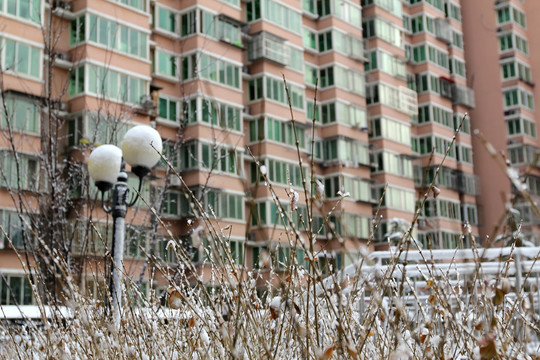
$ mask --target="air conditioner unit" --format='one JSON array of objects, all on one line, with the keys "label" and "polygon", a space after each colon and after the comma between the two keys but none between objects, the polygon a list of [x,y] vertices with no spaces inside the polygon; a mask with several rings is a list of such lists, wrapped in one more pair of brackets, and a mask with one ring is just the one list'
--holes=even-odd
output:
[{"label": "air conditioner unit", "polygon": [[248,106],[244,106],[243,111],[243,113],[250,115],[251,113],[251,108]]},{"label": "air conditioner unit", "polygon": [[519,112],[516,110],[506,110],[508,111],[504,111],[504,116],[509,116],[514,115]]},{"label": "air conditioner unit", "polygon": [[155,104],[151,96],[147,95],[143,95],[140,100],[140,102],[139,102],[142,107],[147,110],[155,108]]},{"label": "air conditioner unit", "polygon": [[55,3],[55,7],[58,8],[62,9],[66,11],[71,11],[71,4],[70,2],[62,1],[56,1]]},{"label": "air conditioner unit", "polygon": [[70,59],[70,55],[68,53],[58,52],[56,53],[55,54],[56,58],[60,60],[69,61]]},{"label": "air conditioner unit", "polygon": [[174,175],[171,175],[169,178],[169,182],[171,186],[181,186],[181,180],[178,176]]},{"label": "air conditioner unit", "polygon": [[243,66],[242,71],[242,72],[247,74],[249,73],[249,69],[248,66]]},{"label": "air conditioner unit", "polygon": [[67,112],[67,103],[63,101],[62,101],[58,103],[58,110],[62,111],[63,112]]},{"label": "air conditioner unit", "polygon": [[427,227],[426,226],[426,220],[421,218],[420,217],[417,221],[418,225],[418,227],[423,228]]}]

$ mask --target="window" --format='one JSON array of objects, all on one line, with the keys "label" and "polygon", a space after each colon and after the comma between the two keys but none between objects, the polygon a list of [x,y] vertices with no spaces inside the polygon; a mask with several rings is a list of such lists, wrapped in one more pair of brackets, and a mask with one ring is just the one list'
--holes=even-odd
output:
[{"label": "window", "polygon": [[508,148],[508,157],[510,160],[511,164],[515,165],[528,164],[533,164],[536,160],[536,164],[540,163],[537,158],[537,153],[539,149],[533,146],[527,145],[519,145],[517,146],[513,146]]},{"label": "window", "polygon": [[448,53],[445,51],[435,48],[431,46],[428,46],[429,61],[442,67],[446,69],[448,69]]},{"label": "window", "polygon": [[242,46],[241,33],[239,26],[227,20],[227,18],[216,15],[203,10],[198,10],[200,13],[200,33],[208,35],[212,37],[238,46]]},{"label": "window", "polygon": [[[69,95],[72,96],[85,92],[99,96],[103,96],[109,99],[125,102],[138,103],[142,97],[147,94],[148,81],[106,68],[95,65],[87,64],[70,70]],[[88,75],[85,80],[85,69]]]},{"label": "window", "polygon": [[154,20],[154,26],[159,29],[167,31],[175,34],[177,30],[176,26],[177,22],[177,17],[176,13],[172,11],[156,5],[154,12],[156,18]]},{"label": "window", "polygon": [[337,51],[345,54],[354,58],[358,58],[363,57],[363,45],[362,40],[353,36],[352,35],[335,30],[332,30],[333,44],[333,48]]},{"label": "window", "polygon": [[226,129],[238,131],[242,131],[241,109],[217,102],[204,99],[201,99],[201,119],[203,123],[206,123]]},{"label": "window", "polygon": [[241,152],[234,149],[223,146],[216,146],[196,141],[184,145],[182,156],[182,170],[193,169],[212,169],[215,171],[238,175],[241,171]]},{"label": "window", "polygon": [[145,234],[148,233],[148,229],[127,225],[126,230],[124,254],[127,257],[132,258],[143,259],[146,257],[148,250],[148,240]]},{"label": "window", "polygon": [[400,77],[404,79],[406,76],[406,67],[404,62],[400,59],[388,53],[380,51],[374,51],[366,55],[369,61],[365,64],[365,71],[368,71],[378,69],[383,71],[391,75]]},{"label": "window", "polygon": [[440,94],[440,77],[429,74],[418,74],[416,77],[416,84],[415,88],[417,93],[422,93],[430,91],[435,93]]},{"label": "window", "polygon": [[6,129],[11,128],[11,130],[15,132],[19,131],[27,133],[39,135],[40,133],[40,110],[37,104],[29,99],[18,97],[6,97],[5,100],[8,114],[7,119],[3,111],[0,116],[1,120],[1,128]]},{"label": "window", "polygon": [[1,12],[37,23],[40,23],[41,13],[41,0],[9,0],[7,1],[0,1],[0,12]]},{"label": "window", "polygon": [[463,49],[463,36],[461,33],[454,31],[452,33],[452,45],[457,47],[461,49]]},{"label": "window", "polygon": [[25,275],[12,275],[2,274],[0,277],[0,305],[31,305],[33,302],[33,294],[31,285],[28,279]]},{"label": "window", "polygon": [[536,126],[535,122],[525,118],[513,118],[511,119],[506,119],[507,129],[507,134],[510,136],[522,135],[524,134],[536,139]]},{"label": "window", "polygon": [[[296,146],[295,130],[294,130],[292,122],[280,121],[276,119],[266,117],[250,122],[250,141],[260,141],[265,139],[277,142],[291,146]],[[305,135],[305,129],[297,127],[296,132],[300,148],[304,149],[306,144]],[[264,128],[266,123],[266,129]]]},{"label": "window", "polygon": [[449,69],[451,74],[454,75],[458,75],[462,77],[466,77],[466,73],[465,62],[459,59],[455,58],[451,58],[449,62]]},{"label": "window", "polygon": [[186,80],[194,78],[196,74],[196,69],[199,69],[199,73],[201,78],[236,88],[241,88],[240,77],[240,67],[207,55],[202,53],[198,56],[194,54],[185,57],[182,61],[182,76],[184,80]]},{"label": "window", "polygon": [[418,110],[417,103],[417,97],[415,92],[406,87],[402,86],[398,88],[392,86],[381,82],[368,85],[366,91],[366,101],[367,105],[378,104],[378,103],[389,106],[410,115],[416,115]]},{"label": "window", "polygon": [[[261,77],[261,78],[250,80],[248,84],[249,86],[249,94],[248,99],[251,101],[263,98],[268,98],[284,104],[288,105],[288,102],[284,85],[283,80],[280,80],[268,77]],[[304,109],[304,90],[297,86],[289,84],[289,90],[292,106],[300,109]],[[264,82],[266,86],[262,86]]]},{"label": "window", "polygon": [[528,41],[521,37],[517,35],[515,35],[516,49],[522,52],[523,54],[528,55]]},{"label": "window", "polygon": [[247,21],[251,22],[261,18],[267,20],[292,32],[297,34],[301,32],[301,26],[302,22],[301,17],[301,13],[294,10],[278,2],[271,0],[254,0],[246,2]]},{"label": "window", "polygon": [[34,78],[41,79],[41,70],[42,66],[41,57],[41,50],[35,47],[4,38],[0,44],[3,48],[3,68],[16,73],[26,75]]},{"label": "window", "polygon": [[21,153],[17,153],[17,159],[12,151],[2,151],[0,154],[0,163],[1,167],[0,176],[0,186],[16,190],[20,187],[20,189],[24,190],[39,191],[39,177],[40,173],[39,160],[35,157]]},{"label": "window", "polygon": [[498,23],[501,24],[505,23],[510,21],[510,7],[502,7],[504,8],[499,8],[497,11],[497,15]]},{"label": "window", "polygon": [[177,58],[175,55],[167,53],[163,51],[156,49],[154,53],[153,62],[153,69],[154,73],[171,77],[176,77],[177,74],[176,69],[176,64]]},{"label": "window", "polygon": [[173,192],[171,191],[166,193],[165,192],[162,204],[162,212],[167,215],[179,215],[180,213],[180,199],[185,196],[184,195],[178,192]]},{"label": "window", "polygon": [[[436,136],[425,136],[417,138],[415,145],[413,142],[413,151],[419,153],[423,155],[429,155],[433,151],[439,155],[444,155],[452,142],[451,140],[443,138]],[[450,158],[456,158],[455,146],[452,146],[449,151],[448,156]]]},{"label": "window", "polygon": [[85,16],[81,16],[71,21],[70,32],[70,45],[72,45],[76,44],[85,40]]},{"label": "window", "polygon": [[370,138],[384,138],[407,145],[411,145],[410,125],[383,117],[381,118],[375,118],[370,121]]},{"label": "window", "polygon": [[174,121],[178,121],[178,101],[168,98],[159,97],[158,104],[158,116],[164,119]]},{"label": "window", "polygon": [[71,38],[74,43],[82,41],[83,37],[81,33],[85,27],[81,22],[87,22],[88,28],[85,39],[102,45],[110,49],[116,50],[143,58],[148,58],[148,35],[142,32],[118,23],[90,14],[86,14],[76,20],[72,20],[71,32]]},{"label": "window", "polygon": [[230,4],[235,6],[239,6],[239,0],[219,0],[222,2]]},{"label": "window", "polygon": [[304,78],[305,82],[312,85],[316,85],[318,74],[318,68],[314,66],[306,64],[305,63]]},{"label": "window", "polygon": [[461,122],[463,122],[461,129],[463,133],[469,134],[471,133],[470,128],[471,130],[470,123],[470,118],[468,117],[464,118],[463,114],[454,113],[453,118],[453,125],[454,123],[453,130],[457,130]]},{"label": "window", "polygon": [[27,224],[30,224],[30,218],[26,215],[20,215],[15,211],[0,209],[0,224],[3,228],[7,235],[7,238],[2,232],[0,235],[0,248],[6,248],[10,245],[9,240],[11,240],[11,244],[16,248],[20,249],[24,248],[24,235],[30,236],[30,232],[25,232],[25,226],[23,221],[21,221],[21,216]]},{"label": "window", "polygon": [[169,166],[165,160],[166,160],[171,164],[174,169],[179,169],[180,158],[179,157],[179,153],[181,145],[177,145],[177,149],[175,152],[175,143],[170,140],[163,140],[163,149],[162,154],[165,159],[160,159],[158,166],[168,167]]},{"label": "window", "polygon": [[531,83],[532,80],[531,75],[531,71],[529,66],[523,64],[518,62],[517,64],[518,70],[519,79],[524,81],[528,83]]},{"label": "window", "polygon": [[505,51],[509,50],[516,49],[523,53],[523,54],[528,55],[528,41],[520,36],[516,34],[512,33],[508,33],[499,36],[499,45],[500,51]]},{"label": "window", "polygon": [[[192,191],[198,199],[206,212],[212,217],[216,216],[217,218],[224,219],[222,218],[243,220],[243,215],[244,199],[242,195],[235,194],[224,192],[218,189],[202,189],[198,188],[196,189],[192,189]],[[184,214],[191,213],[191,204],[184,203],[182,206],[182,213]],[[182,194],[182,201],[185,202],[185,198]]]},{"label": "window", "polygon": [[318,36],[318,49],[320,53],[331,50],[333,48],[332,41],[332,33],[330,30],[329,32],[321,33]]},{"label": "window", "polygon": [[334,0],[317,0],[316,14],[321,17],[331,15],[338,17],[351,24],[355,26],[360,23],[361,15],[360,7],[358,5],[348,1]]},{"label": "window", "polygon": [[420,124],[430,122],[435,122],[450,128],[452,128],[453,122],[453,115],[452,111],[438,106],[432,105],[419,106],[419,113],[417,122]]},{"label": "window", "polygon": [[385,21],[379,18],[372,19],[366,20],[362,23],[363,29],[363,37],[366,38],[378,37],[385,41],[389,42],[391,44],[401,48],[403,45],[403,41],[401,31],[398,27],[391,23]]},{"label": "window", "polygon": [[468,146],[466,146],[462,144],[458,144],[457,146],[456,144],[456,159],[458,162],[472,164],[473,161],[472,156],[472,148]]},{"label": "window", "polygon": [[365,109],[353,105],[349,105],[341,102],[336,102],[334,103],[326,103],[321,106],[321,115],[322,123],[325,124],[336,122],[360,128],[367,128],[367,117]]},{"label": "window", "polygon": [[455,220],[461,220],[461,208],[460,203],[448,200],[440,199],[435,200],[428,200],[425,205],[426,205],[423,210],[425,217],[441,217],[450,219]]},{"label": "window", "polygon": [[342,219],[341,223],[344,230],[343,235],[350,237],[361,238],[365,239],[369,238],[370,228],[370,222],[369,218],[361,216],[357,214],[346,213],[342,215]]},{"label": "window", "polygon": [[387,151],[381,151],[373,153],[374,162],[375,166],[374,172],[386,172],[405,177],[411,178],[413,177],[412,164],[411,160],[407,158],[403,157],[396,153],[392,153]]},{"label": "window", "polygon": [[455,20],[460,22],[461,20],[461,7],[453,3],[448,3],[444,6],[448,5],[449,11],[447,11],[447,17],[453,18]]},{"label": "window", "polygon": [[512,34],[507,34],[499,36],[499,46],[501,51],[503,51],[508,50],[513,48]]},{"label": "window", "polygon": [[336,65],[325,68],[319,70],[320,76],[320,82],[321,88],[329,87],[334,85],[351,91],[360,95],[364,95],[365,87],[364,79],[363,75],[359,72]]},{"label": "window", "polygon": [[[296,187],[302,187],[302,178],[299,164],[280,161],[272,159],[268,159],[265,163],[268,167],[268,177],[270,181],[281,184],[286,185],[291,184]],[[307,169],[304,169],[304,174],[306,174]]]},{"label": "window", "polygon": [[532,93],[525,90],[518,88],[514,88],[516,89],[503,90],[504,104],[505,108],[509,108],[518,106],[526,108],[530,110],[534,110],[534,101]]},{"label": "window", "polygon": [[499,24],[503,24],[512,21],[522,27],[526,28],[525,14],[518,9],[512,6],[505,6],[497,9],[497,19]]},{"label": "window", "polygon": [[285,66],[288,66],[296,70],[301,71],[303,70],[303,51],[292,46],[285,44],[283,40],[267,32],[262,31],[252,37],[248,47],[248,60],[255,61],[262,58],[266,58]]},{"label": "window", "polygon": [[196,10],[192,10],[190,11],[182,14],[181,17],[181,36],[187,36],[196,33],[196,16],[197,12]]},{"label": "window", "polygon": [[340,175],[335,175],[324,178],[325,190],[325,194],[327,198],[340,198],[339,192],[343,193],[347,192],[350,194],[350,198],[356,201],[364,201],[368,202],[371,201],[371,185],[369,181],[364,179]]},{"label": "window", "polygon": [[84,115],[68,119],[68,146],[78,146],[83,138],[86,143],[95,144],[105,144],[103,143],[119,144],[130,127],[130,124],[118,118],[104,115],[98,117],[97,113],[85,113]]},{"label": "window", "polygon": [[310,48],[316,50],[318,50],[317,41],[317,36],[314,32],[307,28],[304,28],[303,35],[303,43],[305,47]]},{"label": "window", "polygon": [[375,191],[376,195],[376,199],[381,199],[382,207],[387,207],[396,209],[408,212],[415,212],[415,195],[414,191],[407,190],[391,186],[387,186],[385,194],[382,198],[384,188],[376,188]]},{"label": "window", "polygon": [[358,141],[342,137],[331,139],[323,139],[323,157],[324,161],[336,161],[353,164],[353,166],[357,166],[361,164],[365,165],[369,165],[369,153],[367,145]]},{"label": "window", "polygon": [[376,5],[383,8],[392,13],[398,17],[402,17],[402,4],[401,0],[361,0],[361,6],[364,7],[371,5]]},{"label": "window", "polygon": [[112,0],[117,2],[134,8],[142,11],[146,11],[146,1],[144,0]]},{"label": "window", "polygon": [[426,47],[425,45],[422,45],[414,47],[412,52],[413,54],[413,62],[416,63],[421,63],[426,61]]},{"label": "window", "polygon": [[516,8],[512,8],[512,18],[515,23],[520,25],[525,28],[526,27],[525,14],[521,11]]},{"label": "window", "polygon": [[[288,104],[288,100],[286,96],[285,86],[283,80],[266,77],[266,86],[265,90],[266,92],[265,96],[270,99],[286,104]],[[291,105],[296,108],[304,109],[304,91],[302,88],[289,84],[289,91],[291,99]]]},{"label": "window", "polygon": [[[531,82],[532,78],[531,77],[531,72],[530,67],[526,65],[519,62],[512,61],[501,64],[502,76],[504,80],[511,79],[515,78],[517,73],[520,80],[527,82]],[[516,70],[517,67],[517,72]]]},{"label": "window", "polygon": [[410,19],[411,29],[412,33],[415,34],[413,33],[423,32],[424,30],[424,16],[420,15],[421,16],[414,17]]}]

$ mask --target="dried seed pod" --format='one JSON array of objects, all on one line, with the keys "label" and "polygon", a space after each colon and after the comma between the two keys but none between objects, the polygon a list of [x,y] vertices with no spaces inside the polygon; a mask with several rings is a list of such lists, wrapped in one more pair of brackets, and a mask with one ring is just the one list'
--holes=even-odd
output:
[{"label": "dried seed pod", "polygon": [[478,344],[480,349],[480,353],[481,359],[492,359],[497,357],[497,350],[495,342],[495,335],[492,333],[488,333],[478,340]]},{"label": "dried seed pod", "polygon": [[177,290],[174,290],[170,292],[169,297],[169,304],[170,308],[175,309],[176,309],[180,308],[181,304],[182,296]]}]

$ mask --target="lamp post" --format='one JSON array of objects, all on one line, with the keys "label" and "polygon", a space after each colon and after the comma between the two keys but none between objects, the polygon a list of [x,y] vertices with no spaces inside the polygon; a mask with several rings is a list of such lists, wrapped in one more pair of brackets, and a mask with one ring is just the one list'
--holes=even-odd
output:
[{"label": "lamp post", "polygon": [[[125,232],[125,219],[127,208],[133,206],[138,198],[137,194],[130,203],[128,199],[130,190],[127,183],[128,177],[125,168],[125,161],[131,166],[131,171],[139,178],[138,193],[140,193],[142,187],[143,177],[147,175],[159,160],[162,149],[162,141],[158,131],[148,126],[140,125],[134,127],[127,132],[122,142],[121,149],[113,145],[102,145],[93,150],[88,159],[88,169],[90,175],[101,194],[102,208],[107,213],[111,213],[113,218],[112,269],[112,275],[109,281],[109,285],[115,322],[118,326],[120,320],[122,275],[123,271],[123,256]],[[105,203],[105,192],[113,189],[112,202],[110,206]]]}]

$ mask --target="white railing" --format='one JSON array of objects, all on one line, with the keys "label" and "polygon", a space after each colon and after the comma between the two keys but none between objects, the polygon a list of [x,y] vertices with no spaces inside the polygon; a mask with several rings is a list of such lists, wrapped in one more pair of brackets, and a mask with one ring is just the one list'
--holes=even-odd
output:
[{"label": "white railing", "polygon": [[[506,247],[502,248],[485,248],[452,250],[419,250],[415,249],[399,253],[399,259],[395,259],[398,253],[394,250],[374,252],[352,264],[337,273],[326,278],[317,290],[321,292],[325,289],[331,289],[336,284],[341,284],[356,277],[360,272],[363,279],[373,278],[377,274],[396,279],[401,279],[404,273],[409,278],[422,277],[426,276],[431,278],[432,274],[443,275],[449,279],[460,276],[478,273],[484,276],[489,275],[497,275],[502,271],[519,282],[530,273],[534,273],[535,278],[540,274],[540,252],[540,247]],[[426,284],[422,281],[416,283],[418,288]],[[397,265],[391,264],[397,260]],[[402,265],[405,260],[408,265]],[[528,282],[534,281],[529,277]]]}]

